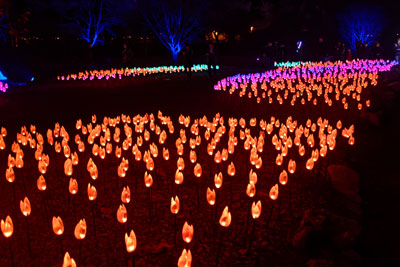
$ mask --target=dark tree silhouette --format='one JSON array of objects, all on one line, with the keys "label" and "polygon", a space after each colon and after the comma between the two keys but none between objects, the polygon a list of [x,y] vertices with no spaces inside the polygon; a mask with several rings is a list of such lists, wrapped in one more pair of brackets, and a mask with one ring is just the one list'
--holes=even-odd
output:
[{"label": "dark tree silhouette", "polygon": [[340,29],[342,36],[347,43],[354,52],[357,48],[357,43],[366,44],[371,45],[379,36],[382,30],[383,26],[383,17],[379,7],[368,7],[350,6],[346,11],[339,15],[339,19]]},{"label": "dark tree silhouette", "polygon": [[177,62],[178,54],[186,44],[189,44],[198,33],[199,25],[195,12],[185,7],[181,4],[176,6],[170,5],[160,1],[152,1],[150,6],[143,12],[143,16],[154,33],[159,39],[171,52],[174,63],[175,65]]},{"label": "dark tree silhouette", "polygon": [[21,2],[13,0],[0,0],[0,7],[4,15],[1,23],[3,26],[3,30],[6,29],[6,35],[8,35],[10,42],[12,46],[18,46],[20,41],[21,37],[28,32],[28,26],[30,19],[30,13],[27,9],[26,3],[21,1]]}]

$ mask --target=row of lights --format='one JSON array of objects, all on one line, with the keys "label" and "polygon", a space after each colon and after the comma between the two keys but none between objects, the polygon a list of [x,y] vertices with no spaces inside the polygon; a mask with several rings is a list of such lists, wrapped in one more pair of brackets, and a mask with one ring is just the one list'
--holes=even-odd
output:
[{"label": "row of lights", "polygon": [[[160,66],[158,67],[150,67],[120,68],[114,68],[103,70],[88,70],[81,72],[77,74],[72,74],[57,76],[57,80],[65,81],[72,80],[79,80],[110,79],[121,79],[124,77],[129,77],[144,76],[158,74],[169,74],[180,73],[186,71],[190,71],[183,66]],[[202,64],[196,64],[191,67],[191,71],[196,72],[208,71],[208,65]],[[219,69],[218,64],[215,69]],[[210,67],[213,68],[213,66]]]}]

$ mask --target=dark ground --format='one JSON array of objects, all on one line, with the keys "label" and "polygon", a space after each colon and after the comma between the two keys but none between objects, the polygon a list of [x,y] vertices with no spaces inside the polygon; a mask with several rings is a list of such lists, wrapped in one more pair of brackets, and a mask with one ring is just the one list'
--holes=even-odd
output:
[{"label": "dark ground", "polygon": [[[346,127],[355,123],[356,143],[352,148],[340,141],[331,157],[318,162],[316,174],[308,174],[298,164],[298,172],[280,194],[275,209],[267,198],[269,189],[279,173],[273,166],[276,154],[267,152],[271,149],[270,139],[266,139],[266,150],[263,154],[263,168],[258,172],[260,182],[257,186],[257,198],[263,200],[263,212],[254,229],[255,237],[249,253],[243,254],[248,236],[244,231],[248,203],[244,191],[248,180],[243,148],[235,152],[234,161],[237,168],[237,177],[243,177],[233,184],[232,224],[224,235],[220,261],[222,265],[237,266],[303,266],[311,259],[328,259],[326,265],[333,263],[341,266],[341,255],[324,238],[301,249],[292,247],[292,239],[306,210],[328,209],[332,205],[331,188],[324,178],[327,165],[335,163],[348,165],[360,174],[360,192],[362,200],[362,233],[352,246],[353,250],[361,256],[362,262],[345,262],[349,265],[394,266],[400,264],[399,251],[400,224],[398,192],[400,187],[397,157],[400,107],[399,72],[381,75],[377,88],[373,89],[372,110],[379,120],[378,126],[365,116],[342,111],[325,110],[321,115],[317,107],[293,107],[274,105],[255,105],[254,99],[239,100],[212,90],[213,83],[204,75],[197,75],[191,80],[181,77],[170,78],[165,77],[86,82],[50,82],[11,89],[5,94],[0,95],[0,126],[6,126],[9,134],[5,140],[9,148],[20,126],[34,124],[43,135],[58,122],[66,127],[71,137],[75,136],[74,123],[79,117],[88,124],[92,114],[96,114],[99,121],[104,115],[114,117],[122,113],[134,115],[160,111],[174,119],[176,140],[178,129],[177,118],[179,114],[211,118],[218,111],[226,118],[233,116],[248,118],[254,117],[268,119],[272,115],[285,120],[289,114],[304,124],[307,118],[327,117],[335,122],[340,117]],[[32,216],[24,219],[18,209],[13,208],[12,186],[4,179],[0,179],[0,219],[11,213],[15,229],[11,242],[16,265],[47,266],[60,265],[63,257],[62,251],[68,250],[79,266],[118,265],[126,264],[123,236],[124,229],[116,220],[116,211],[120,202],[121,182],[116,181],[116,168],[120,161],[108,159],[111,168],[95,159],[100,175],[96,185],[99,194],[96,219],[98,248],[95,245],[90,204],[80,205],[82,201],[87,201],[85,185],[89,179],[85,165],[90,155],[80,156],[80,168],[77,174],[82,180],[77,198],[72,201],[76,206],[73,214],[67,207],[67,181],[62,169],[63,157],[46,147],[50,154],[50,166],[46,175],[49,188],[58,188],[47,194],[49,217],[60,214],[66,227],[62,242],[49,232],[43,207],[42,193],[36,190],[37,168],[31,149],[25,149],[25,168],[16,171],[16,185],[17,201],[23,198],[26,190],[32,205]],[[169,211],[170,197],[174,195],[176,188],[170,183],[175,171],[176,158],[171,157],[170,164],[159,170],[160,181],[155,180],[153,187],[153,219],[150,225],[147,207],[147,193],[143,185],[143,168],[129,158],[131,165],[126,179],[132,190],[133,202],[128,209],[128,229],[134,229],[138,240],[138,249],[135,253],[137,265],[174,266],[183,248],[191,247],[194,266],[211,266],[215,265],[216,249],[214,239],[218,234],[213,232],[210,209],[204,200],[197,209],[195,182],[190,176],[193,165],[188,163],[184,173],[186,179],[180,196],[182,209],[178,216],[178,241],[175,249],[172,235],[173,218]],[[82,245],[81,259],[79,255],[79,243],[72,235],[76,222],[83,217],[87,218],[88,234]],[[191,246],[184,245],[180,233],[185,219],[194,224],[195,233]],[[10,257],[7,240],[3,236],[0,240],[0,266],[10,265]],[[229,204],[228,198],[218,199],[229,192],[229,178],[224,174],[223,193],[217,195],[218,218],[224,206]],[[204,190],[212,184],[208,181],[210,171],[226,170],[226,164],[219,169],[202,167],[205,182],[200,185]],[[29,224],[32,252],[32,259],[27,251],[25,223]],[[5,173],[5,158],[8,152],[0,151],[0,173]],[[198,154],[200,162],[207,162],[208,156]],[[170,153],[175,150],[171,137],[169,145]],[[133,181],[137,178],[137,192]],[[185,146],[185,156],[189,152]],[[24,189],[28,182],[31,186]]]}]

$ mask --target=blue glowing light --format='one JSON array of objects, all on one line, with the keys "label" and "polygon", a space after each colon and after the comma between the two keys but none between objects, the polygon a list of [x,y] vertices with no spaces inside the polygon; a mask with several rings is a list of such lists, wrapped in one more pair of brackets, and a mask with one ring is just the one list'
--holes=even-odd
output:
[{"label": "blue glowing light", "polygon": [[33,82],[34,81],[34,77],[32,77],[30,81]]},{"label": "blue glowing light", "polygon": [[4,81],[7,80],[7,77],[5,76],[4,75],[0,70],[0,81]]},{"label": "blue glowing light", "polygon": [[340,20],[341,32],[343,37],[348,43],[350,47],[353,51],[357,51],[357,46],[360,42],[363,45],[367,44],[369,47],[373,42],[379,35],[382,30],[383,26],[383,19],[378,9],[374,8],[363,8],[351,6],[347,11],[340,16]]},{"label": "blue glowing light", "polygon": [[296,52],[298,53],[300,50],[302,46],[303,42],[302,41],[298,41],[297,43],[297,47]]}]

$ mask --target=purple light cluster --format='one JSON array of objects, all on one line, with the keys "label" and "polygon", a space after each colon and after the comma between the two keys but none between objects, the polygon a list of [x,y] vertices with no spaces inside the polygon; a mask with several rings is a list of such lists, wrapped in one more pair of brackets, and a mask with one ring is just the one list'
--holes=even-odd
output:
[{"label": "purple light cluster", "polygon": [[8,90],[8,85],[9,84],[5,83],[0,82],[0,91],[2,92],[6,92],[7,88]]}]

